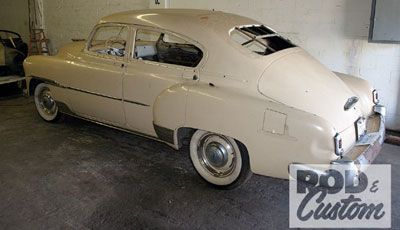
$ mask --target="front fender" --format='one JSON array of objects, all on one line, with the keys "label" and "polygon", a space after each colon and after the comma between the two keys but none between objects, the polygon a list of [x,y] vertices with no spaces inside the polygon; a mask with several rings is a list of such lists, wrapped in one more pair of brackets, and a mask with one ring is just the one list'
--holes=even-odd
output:
[{"label": "front fender", "polygon": [[43,81],[48,81],[55,82],[62,85],[68,85],[68,76],[67,78],[68,70],[68,61],[59,58],[54,56],[50,56],[34,55],[36,56],[31,56],[26,59],[23,64],[26,78],[27,76],[27,85],[29,86],[30,81],[32,77],[39,78],[43,79]]}]

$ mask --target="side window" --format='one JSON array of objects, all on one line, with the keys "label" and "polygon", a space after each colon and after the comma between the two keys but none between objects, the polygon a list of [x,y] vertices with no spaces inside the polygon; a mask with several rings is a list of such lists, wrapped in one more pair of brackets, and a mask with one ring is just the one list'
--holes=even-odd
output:
[{"label": "side window", "polygon": [[90,42],[88,48],[89,51],[95,52],[100,54],[104,54],[113,56],[122,57],[125,55],[126,44],[128,32],[127,27],[123,26],[115,26],[107,25],[98,28],[95,33]]},{"label": "side window", "polygon": [[196,67],[199,63],[203,56],[203,52],[199,48],[192,44],[178,37],[173,35],[155,31],[149,30],[139,29],[136,34],[135,49],[135,56],[137,59],[177,65],[189,67]]}]

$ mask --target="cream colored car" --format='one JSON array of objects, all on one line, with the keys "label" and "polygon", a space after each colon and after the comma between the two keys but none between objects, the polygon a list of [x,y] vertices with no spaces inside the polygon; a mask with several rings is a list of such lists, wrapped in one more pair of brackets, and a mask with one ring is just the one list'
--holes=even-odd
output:
[{"label": "cream colored car", "polygon": [[186,140],[190,140],[190,157],[197,172],[208,182],[219,187],[232,188],[242,184],[252,173],[279,178],[288,178],[288,166],[294,162],[305,168],[307,163],[318,164],[340,163],[362,170],[362,165],[371,162],[379,152],[384,136],[384,107],[378,104],[376,93],[367,82],[359,78],[332,72],[306,52],[261,23],[245,17],[216,11],[186,10],[146,10],[124,12],[105,17],[95,26],[87,41],[73,43],[62,48],[56,56],[34,56],[27,58],[24,64],[30,94],[34,96],[37,109],[41,117],[47,121],[55,121],[61,113],[68,114],[164,142],[176,149],[180,149]]}]

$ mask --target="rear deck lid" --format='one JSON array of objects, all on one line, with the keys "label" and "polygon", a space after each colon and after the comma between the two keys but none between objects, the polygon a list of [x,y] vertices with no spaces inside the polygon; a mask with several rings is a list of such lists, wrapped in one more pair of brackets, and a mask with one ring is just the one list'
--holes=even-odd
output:
[{"label": "rear deck lid", "polygon": [[258,89],[261,94],[292,107],[314,114],[323,118],[332,124],[336,129],[339,132],[351,126],[362,115],[356,101],[355,103],[349,103],[349,101],[354,102],[355,93],[350,90],[345,83],[332,72],[302,49],[280,57],[273,61],[267,66],[258,83]]}]

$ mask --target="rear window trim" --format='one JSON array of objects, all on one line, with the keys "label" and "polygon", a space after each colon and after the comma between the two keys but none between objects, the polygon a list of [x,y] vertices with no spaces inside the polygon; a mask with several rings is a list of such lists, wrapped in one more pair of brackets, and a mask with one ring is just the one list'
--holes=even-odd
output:
[{"label": "rear window trim", "polygon": [[252,42],[256,42],[268,49],[269,49],[274,52],[276,52],[276,50],[266,44],[263,43],[259,40],[257,39],[264,38],[264,36],[272,37],[275,36],[279,36],[276,34],[271,34],[261,35],[261,38],[260,35],[252,35],[251,33],[241,29],[242,27],[235,27],[235,31],[236,30],[249,37],[251,39],[241,44],[243,46],[248,44]]},{"label": "rear window trim", "polygon": [[[243,47],[253,42],[256,42],[266,48],[266,49],[263,55],[267,55],[267,50],[269,50],[273,52],[277,52],[281,50],[277,50],[262,42],[259,39],[275,37],[278,37],[286,41],[294,47],[296,47],[297,46],[290,41],[290,40],[283,37],[275,31],[268,27],[262,24],[255,24],[251,25],[247,25],[237,26],[232,29],[230,33],[231,35],[233,31],[237,31],[246,36],[250,38],[250,39],[242,43],[238,43]],[[263,27],[267,32],[266,34],[262,34],[258,35],[252,33],[247,30],[243,29],[246,28],[250,28],[253,27]],[[262,54],[257,53],[261,56]]]}]

